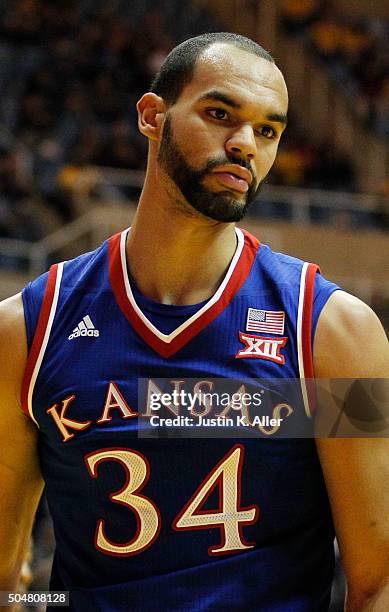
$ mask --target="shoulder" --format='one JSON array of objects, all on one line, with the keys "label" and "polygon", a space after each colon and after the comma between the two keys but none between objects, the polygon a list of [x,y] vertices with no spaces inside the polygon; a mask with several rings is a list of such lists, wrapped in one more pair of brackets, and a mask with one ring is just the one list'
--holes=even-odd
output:
[{"label": "shoulder", "polygon": [[304,261],[296,257],[280,252],[272,250],[270,246],[266,244],[260,244],[259,252],[264,261],[268,261],[280,266],[280,267],[284,267],[290,270],[296,270],[301,271],[302,266],[304,265]]},{"label": "shoulder", "polygon": [[266,244],[261,244],[258,252],[257,263],[259,271],[277,285],[288,288],[292,291],[296,290],[300,285],[301,277],[305,270],[307,264],[303,261],[297,258],[280,252],[274,251]]},{"label": "shoulder", "polygon": [[21,396],[21,389],[27,358],[27,346],[23,302],[20,293],[1,302],[0,303],[0,362],[2,365],[2,375],[0,378],[0,395],[2,419],[9,423],[12,421],[19,420],[21,424],[26,420],[22,412],[20,400]]},{"label": "shoulder", "polygon": [[288,285],[299,286],[300,282],[305,276],[308,270],[312,275],[312,279],[315,283],[335,285],[323,277],[320,272],[320,266],[315,263],[305,261],[301,259],[282,252],[274,251],[266,244],[261,244],[258,253],[258,264],[265,269],[267,274],[274,276],[278,280]]},{"label": "shoulder", "polygon": [[262,268],[267,277],[277,286],[286,290],[293,296],[297,296],[298,300],[305,300],[306,295],[309,302],[312,302],[313,310],[313,332],[315,332],[317,319],[329,297],[336,291],[339,290],[339,286],[331,281],[322,276],[319,265],[312,262],[307,262],[287,254],[273,251],[268,245],[261,245],[258,261],[258,266]]},{"label": "shoulder", "polygon": [[73,259],[63,262],[63,272],[62,285],[66,287],[71,287],[80,283],[90,283],[93,285],[99,286],[99,281],[96,277],[96,270],[100,267],[104,267],[107,262],[108,254],[108,245],[109,241],[106,241],[93,251],[87,252],[80,255]]},{"label": "shoulder", "polygon": [[371,308],[359,299],[343,291],[337,291],[332,294],[323,308],[317,326],[314,348],[314,367],[316,377],[329,378],[360,378],[389,377],[389,347],[387,338],[383,328],[378,318]]},{"label": "shoulder", "polygon": [[15,368],[17,363],[21,364],[25,363],[27,350],[26,349],[26,340],[23,303],[20,293],[0,302],[0,359],[3,368],[5,366],[7,370]]},{"label": "shoulder", "polygon": [[88,291],[97,291],[101,286],[101,272],[108,269],[107,263],[108,251],[108,241],[106,241],[93,251],[84,253],[72,259],[52,265],[50,271],[43,274],[32,281],[23,289],[22,295],[25,306],[25,314],[28,322],[32,312],[35,320],[39,314],[43,298],[48,289],[54,291],[56,285],[59,284],[62,291],[71,292],[75,290]]}]

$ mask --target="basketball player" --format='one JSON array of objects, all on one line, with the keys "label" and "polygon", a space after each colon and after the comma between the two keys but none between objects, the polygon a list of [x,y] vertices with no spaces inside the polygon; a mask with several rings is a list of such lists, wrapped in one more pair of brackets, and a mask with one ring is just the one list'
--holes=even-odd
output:
[{"label": "basketball player", "polygon": [[44,481],[57,540],[50,588],[70,591],[70,610],[207,611],[320,612],[328,609],[333,563],[333,517],[348,583],[347,610],[353,612],[389,610],[388,444],[385,440],[288,438],[194,439],[139,438],[137,434],[138,378],[162,377],[176,382],[189,377],[239,379],[302,379],[301,403],[293,408],[308,420],[310,405],[303,377],[344,378],[388,378],[389,369],[388,343],[380,323],[368,307],[321,277],[316,266],[273,252],[249,234],[235,228],[272,166],[286,121],[288,101],[284,78],[269,54],[255,43],[236,34],[207,34],[184,42],[170,53],[149,91],[138,102],[139,129],[149,142],[147,174],[134,225],[92,252],[58,265],[1,305],[0,532],[0,590],[14,590]]}]

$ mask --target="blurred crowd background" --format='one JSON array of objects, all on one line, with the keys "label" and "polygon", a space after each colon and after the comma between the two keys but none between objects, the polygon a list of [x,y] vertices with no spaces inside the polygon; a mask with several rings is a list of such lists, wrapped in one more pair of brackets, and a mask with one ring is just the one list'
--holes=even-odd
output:
[{"label": "blurred crowd background", "polygon": [[293,36],[303,36],[318,59],[325,63],[337,85],[343,89],[345,95],[357,102],[354,109],[366,126],[372,129],[384,138],[389,136],[389,49],[388,22],[383,19],[367,16],[350,19],[349,15],[344,15],[338,3],[321,0],[282,0],[282,26],[287,33]]},{"label": "blurred crowd background", "polygon": [[[0,238],[35,242],[75,219],[80,213],[72,187],[83,178],[95,201],[99,200],[99,172],[106,168],[142,171],[146,166],[147,142],[138,133],[135,102],[148,88],[152,78],[171,48],[180,41],[202,32],[228,29],[221,10],[209,10],[208,4],[222,4],[181,0],[77,0],[1,0],[0,6]],[[299,40],[349,102],[350,111],[365,131],[384,143],[389,137],[389,32],[388,19],[365,15],[356,17],[344,14],[337,3],[324,0],[277,0],[278,13],[277,32],[289,41]],[[336,145],[325,133],[313,140],[303,124],[292,114],[277,160],[269,178],[269,184],[287,188],[315,189],[353,194],[361,191],[360,174],[352,151]],[[381,234],[389,231],[389,184],[386,178],[372,188],[378,204],[357,217],[351,215],[337,222],[357,231],[367,229]],[[34,588],[44,587],[51,560],[52,538],[43,504],[33,533],[38,543],[34,563]],[[384,293],[372,293],[371,302],[388,327],[389,299]],[[23,259],[3,256],[0,251],[0,268],[23,268]],[[250,11],[256,11],[261,0],[241,0],[238,5]],[[340,610],[341,589],[336,592],[332,610]],[[275,217],[288,218],[288,208],[280,206]],[[325,215],[311,214],[315,223],[329,222]],[[136,197],[137,189],[127,188],[127,196]]]},{"label": "blurred crowd background", "polygon": [[[201,32],[224,29],[223,24],[202,7],[180,0],[126,1],[74,0],[53,3],[48,0],[8,0],[0,3],[0,85],[2,94],[0,104],[0,237],[36,240],[76,215],[68,189],[79,174],[97,166],[143,170],[145,166],[147,146],[137,129],[135,102],[149,86],[152,77],[171,48],[179,41]],[[350,21],[337,12],[335,3],[318,0],[283,0],[280,27],[291,37],[304,37],[319,61],[325,63],[337,84],[358,103],[354,107],[362,122],[383,139],[389,136],[389,47],[388,24],[381,20],[368,18]],[[313,144],[301,125],[294,122],[292,117],[269,181],[275,184],[354,192],[359,188],[352,157],[325,139]],[[389,230],[389,206],[382,205],[367,219],[370,224],[384,230]],[[386,183],[376,186],[385,199],[389,198],[389,187]]]}]

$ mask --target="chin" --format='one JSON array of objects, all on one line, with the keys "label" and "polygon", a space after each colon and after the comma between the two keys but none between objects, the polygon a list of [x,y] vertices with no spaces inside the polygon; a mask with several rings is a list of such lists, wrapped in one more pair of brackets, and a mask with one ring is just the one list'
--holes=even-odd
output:
[{"label": "chin", "polygon": [[246,214],[248,206],[245,202],[238,202],[234,200],[234,201],[225,202],[221,204],[217,204],[203,209],[197,208],[197,210],[207,217],[220,222],[231,223],[240,221]]}]

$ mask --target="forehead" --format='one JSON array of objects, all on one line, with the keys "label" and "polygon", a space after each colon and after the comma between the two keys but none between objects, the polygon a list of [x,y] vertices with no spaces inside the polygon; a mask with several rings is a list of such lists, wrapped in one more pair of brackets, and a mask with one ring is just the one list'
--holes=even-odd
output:
[{"label": "forehead", "polygon": [[251,53],[227,44],[215,44],[205,50],[197,61],[192,80],[183,90],[180,99],[195,101],[201,98],[206,91],[217,89],[238,98],[240,102],[258,106],[266,105],[279,112],[286,113],[288,101],[287,91],[283,76],[275,64]]}]

